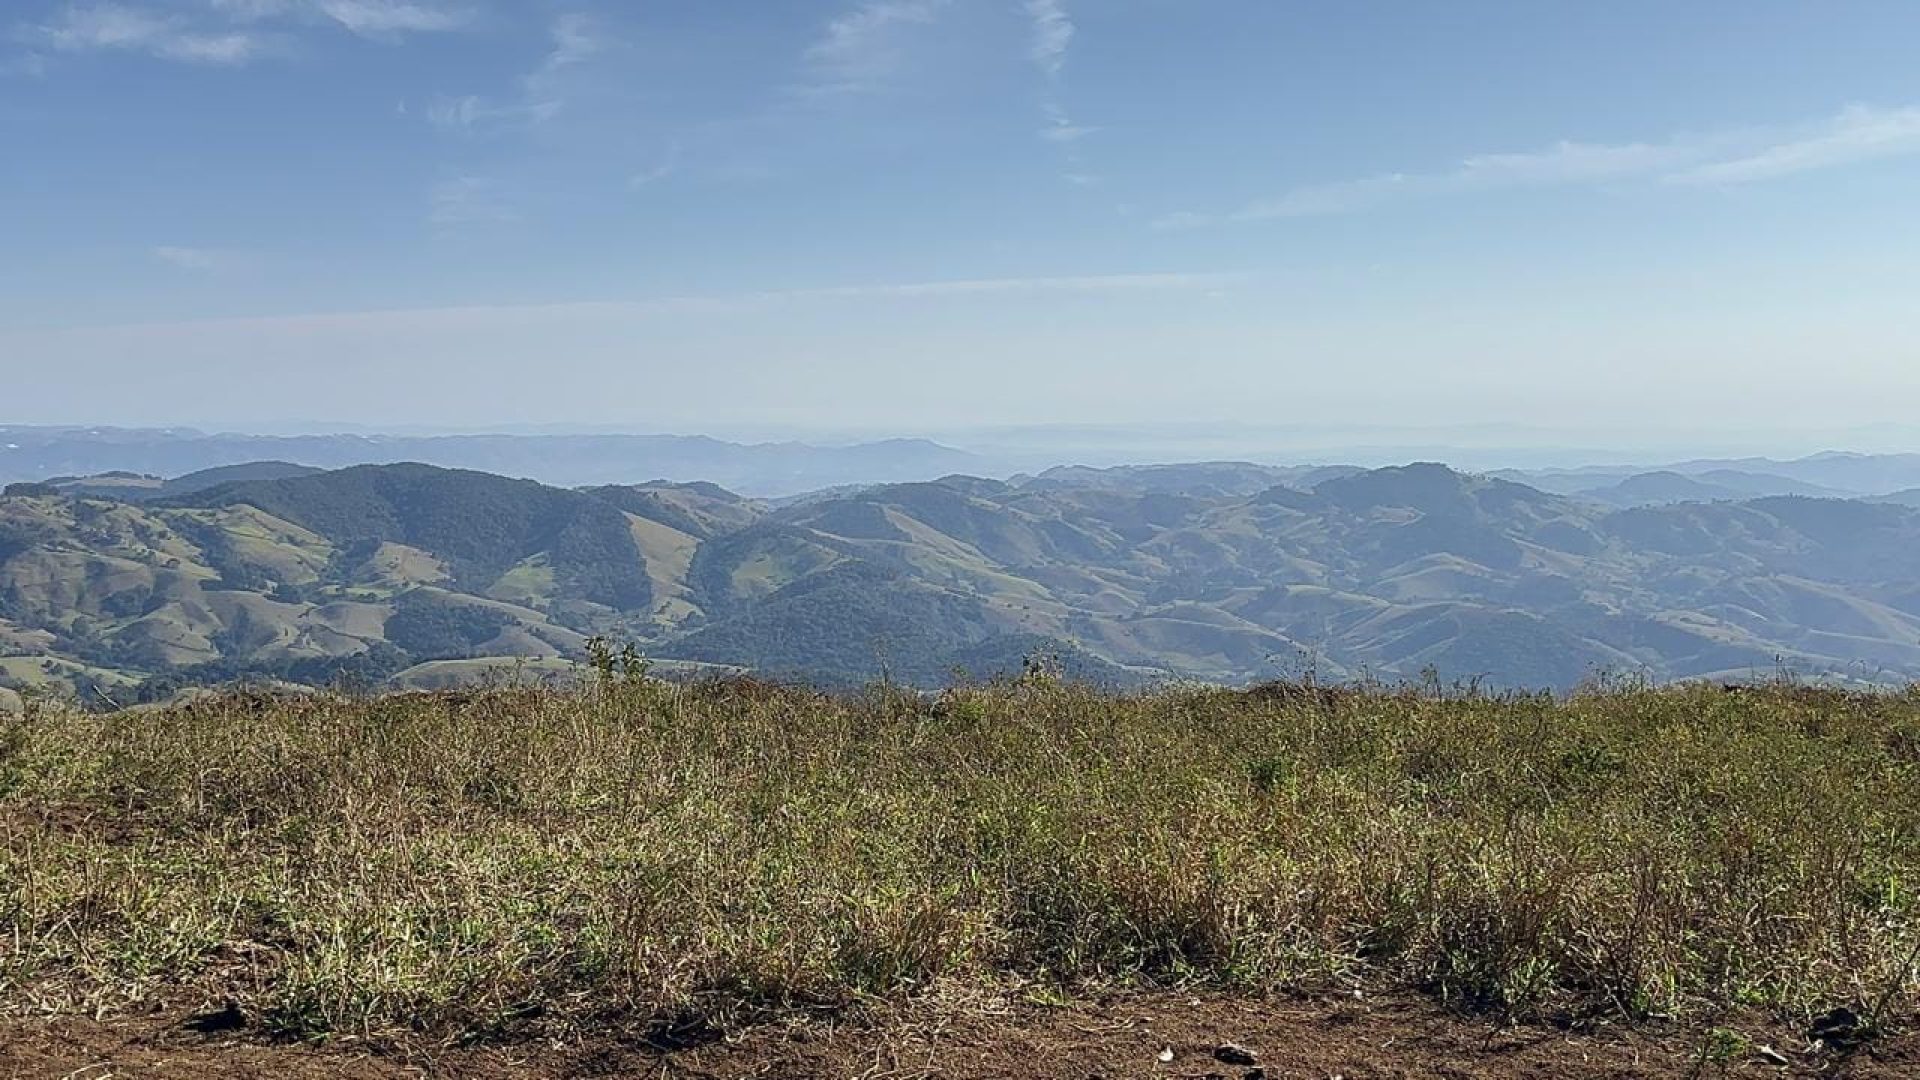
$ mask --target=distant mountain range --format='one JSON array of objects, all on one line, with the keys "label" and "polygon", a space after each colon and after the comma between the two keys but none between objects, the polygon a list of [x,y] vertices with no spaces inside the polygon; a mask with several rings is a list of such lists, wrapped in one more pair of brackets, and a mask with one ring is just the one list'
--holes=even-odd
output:
[{"label": "distant mountain range", "polygon": [[[229,466],[260,468],[276,462],[315,469],[412,462],[483,471],[564,486],[624,484],[639,480],[706,481],[750,496],[786,500],[875,484],[925,481],[956,474],[1005,478],[1013,482],[1123,490],[1176,490],[1187,495],[1250,493],[1278,484],[1306,487],[1353,464],[1282,465],[1233,461],[1175,465],[1059,466],[1039,471],[1034,450],[1004,451],[949,446],[923,439],[891,439],[833,446],[798,442],[735,443],[703,436],[619,434],[293,435],[211,434],[190,429],[130,429],[0,425],[0,485],[60,478],[68,489],[136,499],[171,476],[175,487]],[[1757,496],[1874,497],[1920,489],[1920,454],[1824,454],[1792,460],[1724,459],[1571,469],[1499,470],[1489,475],[1615,506],[1744,499]]]},{"label": "distant mountain range", "polygon": [[1725,469],[1712,469],[1693,475],[1667,470],[1634,474],[1617,482],[1574,491],[1577,496],[1616,506],[1642,506],[1692,502],[1733,501],[1765,496],[1795,495],[1819,498],[1847,498],[1851,493],[1771,474]]},{"label": "distant mountain range", "polygon": [[272,461],[213,467],[172,478],[121,470],[83,476],[56,476],[40,481],[17,482],[7,486],[17,494],[43,493],[134,502],[147,502],[185,495],[235,481],[283,479],[326,471],[315,467]]},{"label": "distant mountain range", "polygon": [[329,470],[357,465],[418,462],[532,478],[559,485],[608,484],[644,479],[704,480],[753,495],[790,495],[833,486],[925,479],[958,471],[981,471],[981,461],[969,453],[925,440],[895,439],[841,446],[821,446],[797,442],[742,444],[700,436],[650,435],[464,435],[418,436],[342,434],[283,436],[203,433],[189,429],[134,429],[0,426],[0,484],[43,480],[50,477],[91,478],[117,473],[156,478],[270,460]]},{"label": "distant mountain range", "polygon": [[1859,454],[1832,452],[1791,460],[1760,458],[1694,460],[1651,468],[1619,467],[1543,470],[1500,470],[1492,474],[1556,493],[1590,495],[1603,501],[1632,503],[1643,495],[1645,504],[1775,495],[1805,495],[1819,497],[1871,497],[1920,486],[1920,454]]},{"label": "distant mountain range", "polygon": [[631,640],[671,668],[747,669],[845,686],[881,676],[922,685],[1018,670],[1035,653],[1095,682],[1128,683],[1174,677],[1243,682],[1312,667],[1323,677],[1482,679],[1494,685],[1566,688],[1600,673],[1734,679],[1786,668],[1807,676],[1869,682],[1920,679],[1920,508],[1894,502],[1777,495],[1720,498],[1744,479],[1694,477],[1717,501],[1668,503],[1672,480],[1625,478],[1661,504],[1620,506],[1430,464],[1372,470],[1227,464],[1055,470],[1005,481],[965,476],[837,491],[775,505],[706,482],[564,487],[412,463],[317,471],[266,462],[217,476],[150,484],[69,481],[0,498],[0,680],[18,687],[57,682],[117,701],[248,673],[310,683],[342,678],[435,686],[513,667],[536,672],[569,666],[590,634]]}]

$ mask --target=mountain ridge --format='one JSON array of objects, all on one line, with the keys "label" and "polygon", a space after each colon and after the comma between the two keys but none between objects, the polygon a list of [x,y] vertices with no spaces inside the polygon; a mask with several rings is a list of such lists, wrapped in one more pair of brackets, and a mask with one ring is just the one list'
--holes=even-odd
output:
[{"label": "mountain ridge", "polygon": [[190,430],[0,426],[0,486],[58,475],[86,476],[118,471],[171,475],[273,460],[329,470],[359,465],[416,462],[539,479],[558,486],[626,483],[637,475],[669,477],[677,481],[709,481],[757,495],[788,495],[841,484],[926,478],[978,466],[978,457],[927,439],[901,438],[834,446],[795,442],[737,443],[702,435],[633,434],[504,435],[498,434],[398,435],[376,434],[257,435]]}]

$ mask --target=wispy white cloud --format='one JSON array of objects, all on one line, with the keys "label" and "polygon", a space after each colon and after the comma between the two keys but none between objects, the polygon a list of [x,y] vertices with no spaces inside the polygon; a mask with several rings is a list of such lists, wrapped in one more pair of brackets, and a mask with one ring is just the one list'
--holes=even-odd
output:
[{"label": "wispy white cloud", "polygon": [[429,221],[437,227],[448,228],[515,221],[518,215],[505,203],[498,183],[490,178],[471,175],[463,175],[438,182],[429,191]]},{"label": "wispy white cloud", "polygon": [[1760,181],[1797,173],[1920,153],[1920,105],[1886,110],[1857,105],[1847,108],[1821,129],[1810,131],[1747,155],[1700,165],[1669,177],[1673,182],[1697,184],[1737,184]]},{"label": "wispy white cloud", "polygon": [[235,21],[253,23],[282,19],[332,24],[362,37],[388,38],[411,34],[451,31],[467,26],[473,19],[474,12],[466,7],[425,0],[206,0],[206,6]]},{"label": "wispy white cloud", "polygon": [[116,3],[102,3],[87,5],[71,5],[58,10],[49,21],[26,29],[22,37],[57,53],[130,52],[181,62],[220,65],[241,65],[262,54],[269,42],[256,33],[235,30],[202,28],[174,15]]},{"label": "wispy white cloud", "polygon": [[1599,144],[1564,141],[1537,151],[1472,155],[1445,172],[1383,174],[1326,184],[1301,186],[1222,214],[1180,212],[1160,218],[1158,226],[1176,227],[1348,214],[1404,201],[1496,191],[1584,186],[1632,181],[1690,184],[1734,184],[1755,182],[1795,173],[1920,153],[1920,107],[1884,109],[1853,105],[1827,121],[1797,129],[1739,130],[1681,137],[1658,143]]},{"label": "wispy white cloud", "polygon": [[495,120],[518,119],[522,115],[516,110],[506,110],[478,95],[440,96],[427,105],[425,114],[429,122],[437,127],[449,130],[461,130],[470,129]]},{"label": "wispy white cloud", "polygon": [[904,35],[909,29],[933,23],[950,0],[868,0],[830,20],[820,37],[805,52],[806,78],[794,91],[802,97],[834,96],[875,90],[901,69],[905,54]]},{"label": "wispy white cloud", "polygon": [[449,31],[465,26],[471,19],[471,13],[463,9],[389,0],[318,0],[316,7],[321,14],[353,33],[364,36],[378,36]]},{"label": "wispy white cloud", "polygon": [[549,28],[550,45],[537,67],[520,78],[517,92],[510,100],[496,101],[477,95],[443,97],[430,104],[426,112],[430,123],[445,130],[460,131],[542,124],[561,113],[568,99],[567,74],[607,49],[611,42],[592,18],[577,12],[560,15]]},{"label": "wispy white cloud", "polygon": [[190,0],[168,5],[103,0],[68,4],[56,10],[46,21],[21,28],[20,39],[53,53],[127,52],[186,63],[229,66],[244,65],[283,49],[295,31],[315,26],[332,26],[366,38],[391,39],[408,34],[456,29],[471,19],[467,9],[416,0]]},{"label": "wispy white cloud", "polygon": [[428,122],[436,127],[449,132],[472,133],[504,128],[535,126],[551,120],[565,108],[564,98],[527,95],[503,101],[476,95],[450,96],[439,97],[427,105],[425,112]]},{"label": "wispy white cloud", "polygon": [[1069,169],[1066,177],[1070,183],[1084,184],[1094,179],[1082,170],[1076,144],[1099,131],[1097,127],[1075,123],[1060,99],[1060,85],[1066,60],[1077,31],[1063,0],[1025,0],[1024,8],[1029,24],[1028,57],[1044,76],[1047,87],[1041,106],[1046,122],[1038,133],[1042,139],[1062,148],[1065,162]]},{"label": "wispy white cloud", "polygon": [[1065,110],[1057,101],[1049,99],[1043,102],[1042,109],[1046,122],[1039,134],[1046,141],[1063,144],[1071,144],[1097,132],[1099,128],[1076,124]]},{"label": "wispy white cloud", "polygon": [[609,41],[595,21],[587,15],[575,12],[559,15],[550,28],[551,47],[537,68],[523,79],[524,97],[530,108],[543,116],[551,116],[565,106],[565,73],[586,63],[609,47]]},{"label": "wispy white cloud", "polygon": [[582,62],[604,50],[607,42],[594,19],[582,12],[565,13],[556,19],[550,31],[554,45],[545,65],[550,69],[561,69]]},{"label": "wispy white cloud", "polygon": [[[1422,174],[1385,174],[1353,180],[1295,188],[1272,198],[1256,201],[1227,216],[1226,220],[1251,221],[1322,216],[1353,212],[1393,202],[1459,193],[1587,184],[1647,175],[1698,160],[1701,152],[1693,146],[1637,144],[1601,145],[1565,142],[1534,152],[1477,155],[1465,159],[1451,171]],[[1209,220],[1198,216],[1167,218],[1164,224],[1193,224]]]},{"label": "wispy white cloud", "polygon": [[1030,58],[1049,76],[1058,76],[1062,69],[1076,29],[1061,0],[1027,0],[1025,7],[1031,24]]}]

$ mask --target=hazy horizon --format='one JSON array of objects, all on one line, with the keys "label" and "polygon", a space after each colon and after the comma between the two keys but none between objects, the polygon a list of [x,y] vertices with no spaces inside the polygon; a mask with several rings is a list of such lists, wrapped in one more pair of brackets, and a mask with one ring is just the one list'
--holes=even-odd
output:
[{"label": "hazy horizon", "polygon": [[[1099,467],[1241,461],[1275,466],[1352,465],[1373,468],[1432,460],[1470,471],[1525,470],[1550,473],[1557,470],[1642,471],[1698,462],[1760,460],[1791,462],[1827,455],[1909,455],[1920,442],[1920,425],[1891,425],[1853,430],[1788,432],[1752,430],[1574,432],[1509,424],[1459,425],[1412,428],[1295,425],[1280,427],[1210,423],[1064,424],[936,429],[837,429],[799,426],[700,428],[551,423],[480,425],[367,425],[342,422],[161,424],[145,425],[20,423],[0,414],[0,432],[61,431],[79,434],[165,432],[223,439],[365,438],[411,440],[509,437],[525,439],[622,436],[704,439],[746,447],[862,448],[898,441],[926,443],[970,455],[980,475],[1001,476],[1071,465]],[[0,455],[19,448],[0,439]]]}]

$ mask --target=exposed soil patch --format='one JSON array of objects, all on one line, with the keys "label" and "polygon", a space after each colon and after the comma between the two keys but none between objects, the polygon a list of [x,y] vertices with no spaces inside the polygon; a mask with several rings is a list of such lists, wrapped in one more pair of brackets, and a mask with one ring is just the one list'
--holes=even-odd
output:
[{"label": "exposed soil patch", "polygon": [[1206,1080],[1308,1080],[1435,1077],[1462,1080],[1676,1076],[1779,1076],[1911,1077],[1920,1074],[1920,1038],[1882,1038],[1843,1054],[1774,1023],[1725,1021],[1718,1030],[1609,1025],[1583,1031],[1537,1026],[1510,1028],[1452,1013],[1426,999],[1267,1001],[1157,994],[1061,1008],[1025,1007],[1002,1013],[926,1011],[871,1026],[769,1025],[701,1045],[670,1050],[613,1041],[449,1049],[426,1043],[375,1047],[346,1041],[319,1048],[250,1042],[247,1031],[196,1031],[188,1016],[167,1014],[113,1021],[8,1019],[0,1022],[0,1077],[105,1080],[109,1077],[369,1080],[402,1077],[675,1078],[682,1080],[897,1078],[956,1080]]}]

